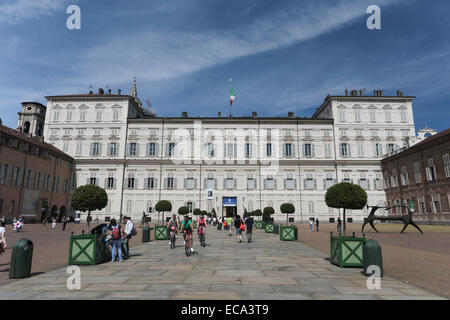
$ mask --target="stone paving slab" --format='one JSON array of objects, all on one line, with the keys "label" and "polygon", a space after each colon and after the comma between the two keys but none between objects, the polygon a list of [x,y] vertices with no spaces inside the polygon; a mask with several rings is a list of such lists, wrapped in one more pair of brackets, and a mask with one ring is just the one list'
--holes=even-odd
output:
[{"label": "stone paving slab", "polygon": [[235,237],[230,237],[214,228],[208,228],[206,237],[208,246],[204,248],[198,247],[196,236],[194,246],[199,253],[186,258],[181,240],[175,249],[170,250],[167,241],[154,241],[131,248],[132,258],[123,262],[110,262],[94,266],[81,266],[81,290],[67,290],[66,283],[69,276],[64,267],[26,279],[15,281],[0,287],[0,299],[105,299],[118,300],[137,299],[230,300],[252,299],[257,300],[299,300],[310,299],[331,300],[349,299],[353,300],[408,299],[442,299],[435,295],[387,276],[381,279],[381,290],[368,290],[366,283],[367,278],[361,274],[361,268],[340,268],[329,263],[326,255],[299,242],[280,241],[278,235],[268,234],[259,230],[254,233],[254,243],[238,243]]}]

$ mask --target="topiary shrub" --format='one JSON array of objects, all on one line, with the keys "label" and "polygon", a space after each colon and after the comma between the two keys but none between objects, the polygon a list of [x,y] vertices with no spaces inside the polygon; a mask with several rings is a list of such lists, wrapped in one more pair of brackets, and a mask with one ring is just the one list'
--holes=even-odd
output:
[{"label": "topiary shrub", "polygon": [[287,218],[286,225],[288,224],[288,215],[291,214],[295,213],[295,208],[293,204],[291,203],[283,203],[280,207],[280,211],[285,214],[286,214]]},{"label": "topiary shrub", "polygon": [[78,210],[83,212],[88,211],[88,233],[90,233],[90,212],[96,210],[101,210],[106,207],[108,201],[108,197],[106,192],[103,188],[93,185],[85,185],[77,188],[72,195],[71,200],[71,205],[74,210]]},{"label": "topiary shrub", "polygon": [[346,234],[346,218],[345,214],[347,209],[356,209],[354,210],[362,209],[367,203],[367,195],[366,191],[359,186],[354,184],[344,182],[335,185],[329,188],[326,193],[325,197],[325,201],[328,207],[340,209],[344,209],[343,212],[343,222],[344,237]]},{"label": "topiary shrub", "polygon": [[187,206],[183,206],[178,209],[178,213],[179,215],[183,215],[183,216],[188,214],[189,212],[189,208]]},{"label": "topiary shrub", "polygon": [[164,212],[170,212],[172,209],[172,204],[167,200],[161,200],[155,205],[155,209],[158,213],[158,222],[159,220],[159,213],[162,212],[163,222],[164,224]]},{"label": "topiary shrub", "polygon": [[272,221],[271,217],[275,212],[273,207],[265,207],[263,210],[263,221],[270,223]]}]

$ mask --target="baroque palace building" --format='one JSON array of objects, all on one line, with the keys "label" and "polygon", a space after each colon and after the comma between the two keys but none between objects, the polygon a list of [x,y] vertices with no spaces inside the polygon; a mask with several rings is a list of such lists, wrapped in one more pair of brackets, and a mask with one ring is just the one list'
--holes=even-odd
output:
[{"label": "baroque palace building", "polygon": [[[143,108],[134,83],[130,94],[105,92],[101,89],[96,93],[73,95],[48,96],[44,130],[45,140],[73,157],[76,162],[76,185],[95,184],[106,189],[109,200],[107,208],[91,214],[101,220],[126,215],[138,221],[144,212],[152,217],[153,222],[159,215],[153,209],[159,200],[169,200],[172,204],[172,212],[176,213],[179,207],[186,205],[192,211],[197,208],[211,212],[213,208],[218,215],[243,214],[244,209],[251,211],[269,206],[275,209],[275,220],[287,219],[279,210],[281,203],[288,202],[295,204],[296,212],[289,216],[299,222],[315,217],[323,221],[338,218],[339,212],[326,206],[324,199],[327,188],[338,182],[346,181],[358,184],[367,190],[369,205],[386,202],[380,162],[384,154],[410,144],[415,138],[412,104],[414,97],[404,96],[399,90],[396,96],[384,96],[382,91],[375,91],[373,96],[367,96],[361,91],[346,91],[344,96],[327,96],[322,104],[311,118],[296,117],[291,111],[284,117],[259,117],[255,111],[248,117],[203,117],[190,117],[186,111],[179,117],[158,117]],[[367,214],[367,209],[350,211],[346,216],[352,221],[362,221]]]}]

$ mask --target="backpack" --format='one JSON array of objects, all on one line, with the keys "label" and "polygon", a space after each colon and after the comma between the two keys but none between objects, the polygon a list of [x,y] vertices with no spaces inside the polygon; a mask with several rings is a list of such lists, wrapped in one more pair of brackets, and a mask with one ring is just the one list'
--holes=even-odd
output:
[{"label": "backpack", "polygon": [[119,226],[113,226],[112,229],[112,238],[113,240],[117,240],[120,239],[120,230]]},{"label": "backpack", "polygon": [[136,236],[137,235],[137,231],[134,225],[133,226],[131,233],[131,236]]}]

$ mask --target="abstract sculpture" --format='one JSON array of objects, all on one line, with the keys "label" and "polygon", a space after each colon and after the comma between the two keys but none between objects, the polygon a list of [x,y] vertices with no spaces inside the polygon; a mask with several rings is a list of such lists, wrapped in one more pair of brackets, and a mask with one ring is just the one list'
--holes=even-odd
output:
[{"label": "abstract sculpture", "polygon": [[[362,232],[364,232],[364,227],[368,222],[372,228],[378,233],[380,232],[374,227],[373,221],[377,220],[384,221],[403,221],[404,226],[400,233],[403,233],[407,226],[411,224],[413,226],[417,229],[423,234],[422,230],[419,227],[412,219],[412,212],[408,207],[399,205],[401,206],[385,207],[373,206],[371,211],[368,217],[364,219],[364,222],[362,226]],[[398,208],[396,207],[407,208],[408,214],[400,216],[376,216],[375,213],[378,209],[383,209],[388,210],[394,208]]]}]

